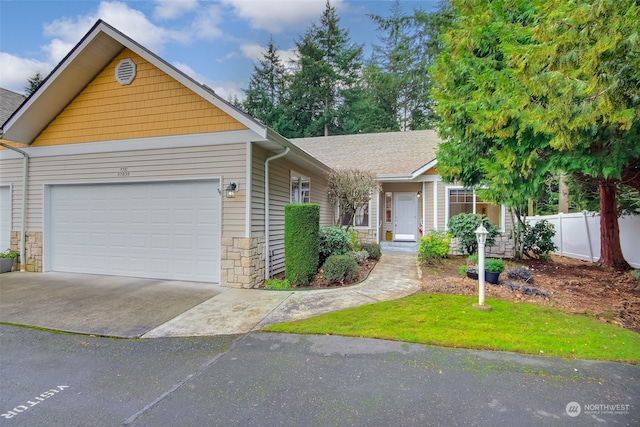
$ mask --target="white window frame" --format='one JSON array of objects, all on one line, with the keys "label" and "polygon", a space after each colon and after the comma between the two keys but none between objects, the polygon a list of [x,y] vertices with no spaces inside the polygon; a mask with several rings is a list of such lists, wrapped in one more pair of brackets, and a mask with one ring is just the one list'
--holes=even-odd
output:
[{"label": "white window frame", "polygon": [[[451,204],[450,196],[452,190],[463,190],[472,191],[472,202],[473,214],[476,214],[477,198],[475,189],[467,188],[463,186],[447,186],[446,189],[445,214],[445,230],[448,230],[448,222],[450,218],[450,202]],[[506,208],[503,203],[500,207],[500,224],[493,224],[499,227],[500,230],[503,234],[506,230]]]},{"label": "white window frame", "polygon": [[[366,203],[368,210],[369,213],[368,218],[368,224],[366,225],[354,225],[353,228],[358,229],[369,229],[371,228],[372,216],[372,201],[371,198],[367,204]],[[340,210],[339,206],[337,206],[336,211],[336,216],[339,221],[340,219]],[[341,224],[339,225],[342,227],[347,227],[347,225]],[[359,208],[360,209],[363,207]]]},{"label": "white window frame", "polygon": [[[291,169],[289,182],[290,190],[290,203],[302,204],[303,203],[311,203],[311,179],[307,176],[297,172]],[[306,180],[308,183],[308,193],[305,200],[305,196],[303,193],[302,183]],[[296,189],[294,189],[293,183],[296,178],[298,184]]]}]

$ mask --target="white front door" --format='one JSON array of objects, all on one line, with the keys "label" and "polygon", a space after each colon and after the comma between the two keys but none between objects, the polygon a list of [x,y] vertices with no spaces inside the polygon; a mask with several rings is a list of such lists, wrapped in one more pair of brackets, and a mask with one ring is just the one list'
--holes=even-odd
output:
[{"label": "white front door", "polygon": [[126,276],[161,279],[209,282],[218,282],[220,265],[220,208],[219,181],[214,180],[71,185],[53,185],[49,187],[49,202],[46,209],[47,221],[46,237],[48,252],[44,270]]},{"label": "white front door", "polygon": [[394,193],[394,240],[399,241],[417,241],[417,209],[416,194],[412,192],[408,192],[406,193]]}]

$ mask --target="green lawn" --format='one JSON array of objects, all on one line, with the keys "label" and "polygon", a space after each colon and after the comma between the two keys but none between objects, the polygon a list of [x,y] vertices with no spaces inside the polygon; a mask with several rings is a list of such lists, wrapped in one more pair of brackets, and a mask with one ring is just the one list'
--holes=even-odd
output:
[{"label": "green lawn", "polygon": [[459,348],[497,350],[556,357],[615,361],[640,364],[640,335],[615,325],[605,323],[583,315],[571,315],[557,309],[527,304],[519,304],[497,300],[485,300],[494,310],[487,312],[472,309],[472,304],[477,301],[477,297],[442,294],[418,294],[398,300],[384,302],[352,308],[308,319],[268,326],[265,331],[307,334],[327,334],[384,339]]}]

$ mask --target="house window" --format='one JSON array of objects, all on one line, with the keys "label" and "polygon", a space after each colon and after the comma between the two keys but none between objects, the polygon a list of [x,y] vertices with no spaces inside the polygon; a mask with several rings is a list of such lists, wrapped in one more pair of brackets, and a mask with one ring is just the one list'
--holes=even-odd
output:
[{"label": "house window", "polygon": [[447,193],[448,199],[448,211],[447,222],[452,217],[461,213],[469,213],[485,215],[491,223],[502,229],[504,228],[503,219],[504,218],[503,207],[492,204],[481,199],[472,189],[458,188],[449,188]]},{"label": "house window", "polygon": [[[371,202],[370,202],[356,209],[355,218],[352,210],[347,210],[344,215],[342,219],[342,226],[353,225],[357,227],[369,227],[370,221],[370,206]],[[353,223],[351,222],[353,218]]]},{"label": "house window", "polygon": [[291,192],[290,199],[291,203],[310,203],[310,179],[307,177],[293,171],[291,173]]},{"label": "house window", "polygon": [[386,192],[385,195],[385,222],[387,223],[391,223],[392,221],[392,193],[390,192]]}]

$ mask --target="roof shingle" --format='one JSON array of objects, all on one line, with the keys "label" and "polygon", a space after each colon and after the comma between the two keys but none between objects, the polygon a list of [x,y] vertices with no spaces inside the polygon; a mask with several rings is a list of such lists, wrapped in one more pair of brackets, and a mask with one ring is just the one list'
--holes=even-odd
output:
[{"label": "roof shingle", "polygon": [[26,96],[11,91],[0,87],[0,125],[4,124],[4,123],[18,108],[22,104],[26,98]]},{"label": "roof shingle", "polygon": [[380,176],[385,175],[409,175],[436,159],[436,150],[441,140],[434,130],[417,130],[415,131],[362,134],[292,139],[290,141],[332,168],[355,168],[369,170]]}]

